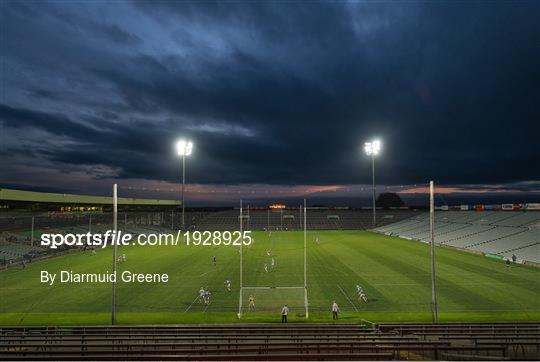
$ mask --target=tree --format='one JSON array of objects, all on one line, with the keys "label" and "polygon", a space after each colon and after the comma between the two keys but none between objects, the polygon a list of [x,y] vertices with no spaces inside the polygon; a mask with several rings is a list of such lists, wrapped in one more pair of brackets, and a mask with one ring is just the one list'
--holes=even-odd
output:
[{"label": "tree", "polygon": [[386,209],[390,208],[391,207],[400,207],[405,206],[405,204],[397,193],[383,193],[378,196],[378,197],[376,201],[376,206],[378,207],[382,207]]}]

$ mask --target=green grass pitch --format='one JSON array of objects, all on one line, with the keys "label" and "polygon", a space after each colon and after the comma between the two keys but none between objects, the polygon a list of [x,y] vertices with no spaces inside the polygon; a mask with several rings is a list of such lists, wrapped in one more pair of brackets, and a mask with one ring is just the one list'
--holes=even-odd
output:
[{"label": "green grass pitch", "polygon": [[[254,245],[244,248],[243,315],[240,321],[237,316],[239,301],[239,253],[237,248],[229,246],[214,247],[185,245],[152,247],[131,246],[120,249],[119,253],[127,253],[127,261],[119,264],[119,271],[127,270],[140,273],[168,273],[170,280],[167,284],[118,284],[117,291],[118,324],[230,323],[235,322],[280,322],[279,309],[284,302],[291,307],[290,322],[304,322],[303,289],[287,288],[261,289],[257,287],[294,287],[303,285],[303,232],[254,232]],[[430,246],[421,243],[367,232],[349,231],[312,231],[308,233],[307,262],[307,292],[309,303],[309,322],[331,322],[331,302],[335,299],[341,309],[340,322],[358,322],[363,319],[375,322],[431,322]],[[437,262],[439,313],[440,321],[515,321],[540,320],[540,270],[518,265],[507,267],[500,261],[443,247],[436,247]],[[78,252],[29,264],[24,270],[18,267],[0,271],[0,325],[29,325],[110,324],[111,284],[58,284],[47,286],[39,282],[40,271],[70,270],[83,273],[111,271],[111,248],[98,250],[97,254]],[[206,307],[197,301],[197,292],[202,285],[212,291],[212,303]],[[354,289],[356,284],[363,285],[369,299],[368,303],[357,302]],[[252,292],[256,299],[256,312],[247,311],[247,298]],[[225,279],[232,280],[232,291],[228,293],[223,284]],[[268,249],[276,260],[276,268],[272,271]],[[212,257],[217,257],[217,265],[213,266]],[[313,242],[318,234],[320,243]],[[263,270],[266,262],[269,272]]]}]

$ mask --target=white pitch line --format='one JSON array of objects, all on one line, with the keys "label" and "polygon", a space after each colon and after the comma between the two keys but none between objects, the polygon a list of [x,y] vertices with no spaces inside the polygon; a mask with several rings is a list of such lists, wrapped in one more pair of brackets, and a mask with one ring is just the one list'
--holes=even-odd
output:
[{"label": "white pitch line", "polygon": [[192,306],[199,298],[200,297],[196,297],[194,301],[188,306],[184,313],[188,312],[188,311]]},{"label": "white pitch line", "polygon": [[370,321],[365,319],[361,319],[362,322],[369,322],[367,323],[371,324],[372,327],[374,323]]},{"label": "white pitch line", "polygon": [[337,285],[338,287],[349,302],[352,305],[356,312],[358,312],[358,309],[357,308],[350,299],[342,288],[338,283]]},{"label": "white pitch line", "polygon": [[305,287],[303,286],[277,286],[273,287],[267,286],[243,286],[244,289],[305,289]]},{"label": "white pitch line", "polygon": [[209,271],[208,271],[198,276],[201,277],[213,271],[211,270]]}]

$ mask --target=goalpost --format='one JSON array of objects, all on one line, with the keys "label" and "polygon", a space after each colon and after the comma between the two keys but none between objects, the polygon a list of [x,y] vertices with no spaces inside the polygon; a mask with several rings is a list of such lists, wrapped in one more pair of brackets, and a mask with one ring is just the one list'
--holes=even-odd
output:
[{"label": "goalpost", "polygon": [[[240,248],[239,287],[240,285],[239,297],[238,318],[242,318],[243,312],[243,299],[248,297],[244,292],[251,292],[257,295],[262,295],[268,297],[268,299],[277,298],[280,304],[275,306],[277,308],[285,304],[285,300],[293,300],[300,303],[304,313],[305,319],[309,318],[309,309],[307,287],[307,210],[306,201],[304,198],[303,213],[303,280],[302,285],[282,286],[258,286],[244,285],[243,271],[244,267],[243,254],[244,247],[241,243]],[[240,200],[239,227],[241,232],[243,232],[243,222],[244,220],[242,200]],[[300,212],[302,211],[302,207],[300,207]]]}]

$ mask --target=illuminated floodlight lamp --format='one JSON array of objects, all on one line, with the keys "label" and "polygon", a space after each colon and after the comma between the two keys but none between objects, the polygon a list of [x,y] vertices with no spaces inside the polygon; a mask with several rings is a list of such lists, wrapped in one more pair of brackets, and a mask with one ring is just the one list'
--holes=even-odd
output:
[{"label": "illuminated floodlight lamp", "polygon": [[379,140],[375,140],[371,142],[366,142],[364,145],[364,149],[366,154],[370,156],[373,155],[378,155],[381,149],[381,143]]},{"label": "illuminated floodlight lamp", "polygon": [[187,141],[182,139],[177,142],[176,146],[178,155],[181,156],[188,156],[192,154],[193,144],[191,141]]}]

